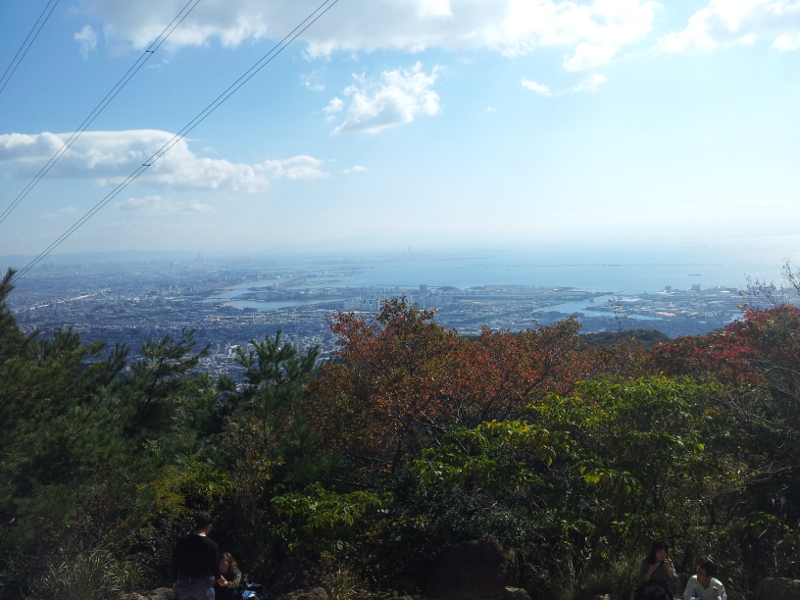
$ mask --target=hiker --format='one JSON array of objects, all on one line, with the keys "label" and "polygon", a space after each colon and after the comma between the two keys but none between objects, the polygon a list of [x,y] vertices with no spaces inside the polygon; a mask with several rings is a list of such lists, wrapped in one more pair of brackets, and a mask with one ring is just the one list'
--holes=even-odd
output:
[{"label": "hiker", "polygon": [[718,567],[710,561],[706,561],[699,565],[696,575],[692,576],[687,583],[684,593],[684,600],[727,600],[727,595],[724,586],[720,580],[716,579],[718,572]]},{"label": "hiker", "polygon": [[173,577],[173,587],[177,600],[214,600],[215,596],[213,584],[223,587],[227,586],[227,582],[221,574],[219,568],[220,564],[218,547],[216,543],[208,537],[213,525],[213,520],[208,513],[200,513],[195,520],[195,528],[193,532],[181,537],[174,548],[172,565]]},{"label": "hiker", "polygon": [[668,544],[662,540],[657,540],[653,544],[647,557],[642,561],[641,570],[642,585],[637,592],[636,600],[673,600],[673,595],[669,586],[676,578],[674,566],[668,556]]},{"label": "hiker", "polygon": [[214,588],[216,595],[216,600],[234,600],[241,584],[242,576],[237,564],[230,552],[226,552],[220,555],[219,568],[221,575],[227,582],[227,586],[219,586],[215,583]]}]

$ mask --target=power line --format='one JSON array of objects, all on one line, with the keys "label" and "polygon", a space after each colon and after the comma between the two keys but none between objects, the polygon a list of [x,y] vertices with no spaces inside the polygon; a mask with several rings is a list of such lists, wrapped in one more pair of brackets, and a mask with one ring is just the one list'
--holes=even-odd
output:
[{"label": "power line", "polygon": [[[60,0],[49,0],[47,4],[32,28],[4,73],[0,79],[0,92],[1,94],[10,79],[22,61],[44,25],[47,21]],[[48,10],[52,3],[52,9]]]},{"label": "power line", "polygon": [[291,31],[213,101],[143,163],[52,243],[14,276],[13,281],[25,275],[51,252],[134,181],[186,135],[201,123],[232,95],[267,65],[297,38],[335,5],[340,0],[324,0],[322,4]]},{"label": "power line", "polygon": [[161,33],[150,45],[101,101],[62,145],[62,147],[58,150],[0,215],[0,225],[58,161],[107,106],[143,66],[197,5],[201,0],[189,0],[186,4]]}]

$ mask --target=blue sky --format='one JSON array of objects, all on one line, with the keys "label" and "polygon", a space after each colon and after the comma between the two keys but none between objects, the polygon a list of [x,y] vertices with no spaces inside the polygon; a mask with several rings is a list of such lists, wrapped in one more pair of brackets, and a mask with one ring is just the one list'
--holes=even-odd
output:
[{"label": "blue sky", "polygon": [[[800,0],[719,0],[654,2],[642,0],[340,0],[317,23],[54,251],[60,253],[130,250],[253,251],[310,247],[327,250],[494,245],[541,245],[727,238],[756,241],[766,235],[785,240],[783,258],[800,256]],[[57,164],[0,225],[0,255],[39,253],[102,199],[320,4],[303,0],[202,0]],[[0,96],[0,212],[6,209],[40,169],[187,2],[183,0],[61,0]],[[0,71],[5,70],[47,2],[43,0],[0,0]]]}]

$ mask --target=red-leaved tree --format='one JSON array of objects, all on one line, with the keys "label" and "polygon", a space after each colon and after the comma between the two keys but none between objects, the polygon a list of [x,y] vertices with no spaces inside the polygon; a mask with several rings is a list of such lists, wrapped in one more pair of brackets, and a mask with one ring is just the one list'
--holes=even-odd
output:
[{"label": "red-leaved tree", "polygon": [[327,445],[355,467],[370,471],[379,470],[396,474],[404,468],[407,457],[423,448],[440,445],[445,433],[453,427],[473,427],[485,421],[519,418],[528,414],[528,405],[540,394],[551,392],[569,394],[575,381],[589,377],[597,367],[597,352],[593,349],[581,349],[577,322],[570,320],[521,332],[483,330],[477,340],[469,340],[435,322],[432,311],[421,310],[403,300],[392,299],[385,302],[379,314],[373,318],[341,312],[331,322],[332,329],[339,337],[340,348],[312,386],[308,410],[310,420],[325,439]]}]

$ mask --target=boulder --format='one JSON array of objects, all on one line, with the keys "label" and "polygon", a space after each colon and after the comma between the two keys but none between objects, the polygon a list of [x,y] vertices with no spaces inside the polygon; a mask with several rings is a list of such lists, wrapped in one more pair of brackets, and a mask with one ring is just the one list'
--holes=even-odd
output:
[{"label": "boulder", "polygon": [[275,595],[280,595],[309,588],[315,588],[319,586],[321,582],[315,572],[313,563],[305,559],[292,557],[285,560],[279,564],[270,578],[267,586],[270,592]]},{"label": "boulder", "polygon": [[765,578],[758,586],[755,593],[756,600],[800,600],[800,580],[794,580],[787,578]]},{"label": "boulder", "polygon": [[440,600],[482,600],[503,598],[507,588],[516,584],[516,559],[513,553],[503,548],[495,539],[482,539],[453,545],[440,554],[422,583],[423,594],[428,598]]}]

